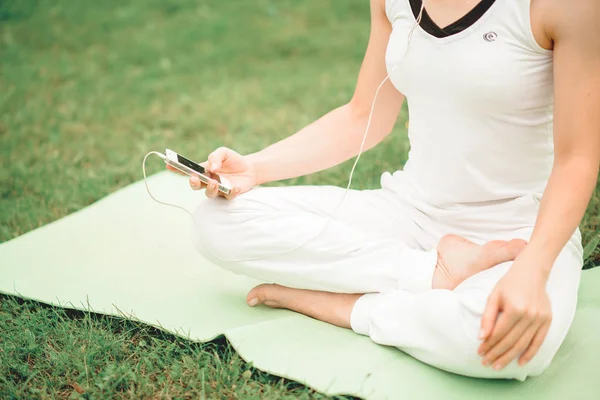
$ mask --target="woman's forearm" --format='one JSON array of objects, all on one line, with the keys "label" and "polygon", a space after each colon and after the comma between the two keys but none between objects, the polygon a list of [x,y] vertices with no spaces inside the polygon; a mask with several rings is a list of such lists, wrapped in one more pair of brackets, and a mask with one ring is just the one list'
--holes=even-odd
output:
[{"label": "woman's forearm", "polygon": [[[256,153],[246,156],[256,169],[259,184],[302,176],[330,168],[347,160],[358,154],[367,123],[368,113],[364,112],[353,112],[351,104],[346,104],[330,112],[293,135],[274,144]],[[365,151],[380,143],[391,130],[393,123],[389,118],[378,118],[374,114],[364,147]],[[378,109],[375,114],[380,114]]]},{"label": "woman's forearm", "polygon": [[543,259],[542,265],[547,269],[540,272],[547,277],[555,260],[581,221],[597,182],[598,172],[598,163],[583,157],[572,157],[559,164],[555,164],[541,203],[537,221],[532,237],[528,246],[527,251],[532,253]]},{"label": "woman's forearm", "polygon": [[[371,5],[371,30],[366,53],[362,64],[353,96],[349,103],[330,112],[295,134],[259,152],[246,156],[248,161],[255,167],[258,184],[297,177],[327,169],[347,160],[358,154],[365,131],[371,108],[375,108],[363,150],[367,150],[378,144],[392,129],[401,108],[404,98],[387,78],[389,77],[385,64],[385,56],[392,28],[385,11],[385,2],[381,0],[372,0]],[[377,99],[376,105],[372,104]]]}]

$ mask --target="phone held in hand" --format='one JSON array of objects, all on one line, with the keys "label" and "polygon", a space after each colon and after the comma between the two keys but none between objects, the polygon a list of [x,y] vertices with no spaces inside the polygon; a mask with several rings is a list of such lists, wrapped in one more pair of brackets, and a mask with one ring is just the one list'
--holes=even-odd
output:
[{"label": "phone held in hand", "polygon": [[225,194],[229,194],[231,191],[231,185],[225,178],[218,175],[207,170],[202,166],[175,152],[169,149],[166,149],[166,154],[165,163],[188,175],[198,177],[204,184],[209,184],[211,180],[218,182],[218,190]]}]

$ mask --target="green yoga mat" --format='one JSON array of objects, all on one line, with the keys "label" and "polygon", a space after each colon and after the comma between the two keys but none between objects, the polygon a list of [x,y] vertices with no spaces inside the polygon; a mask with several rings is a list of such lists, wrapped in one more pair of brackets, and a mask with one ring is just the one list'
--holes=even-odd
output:
[{"label": "green yoga mat", "polygon": [[[191,220],[182,211],[156,204],[148,196],[142,182],[137,182],[74,214],[0,245],[0,291],[68,308],[89,309],[99,313],[128,316],[196,341],[208,341],[223,333],[243,358],[262,370],[298,381],[327,394],[350,394],[371,399],[568,399],[600,398],[600,299],[600,268],[584,272],[580,291],[579,306],[571,331],[551,366],[542,376],[524,381],[492,381],[462,377],[438,370],[413,359],[396,349],[376,345],[367,338],[288,311],[246,307],[245,294],[257,281],[219,270],[197,254],[192,247]],[[188,189],[185,179],[165,172],[149,178],[150,188],[158,198],[192,209],[204,196]]]}]

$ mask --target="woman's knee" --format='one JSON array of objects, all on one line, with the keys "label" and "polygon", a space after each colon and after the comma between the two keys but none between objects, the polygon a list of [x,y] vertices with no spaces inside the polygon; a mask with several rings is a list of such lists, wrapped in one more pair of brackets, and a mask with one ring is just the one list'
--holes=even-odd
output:
[{"label": "woman's knee", "polygon": [[553,319],[548,333],[542,345],[535,356],[525,365],[518,365],[518,356],[502,369],[497,371],[490,366],[482,365],[483,357],[476,354],[481,342],[474,332],[480,332],[482,312],[473,313],[473,308],[469,310],[470,318],[462,321],[466,324],[465,331],[472,333],[464,338],[463,346],[457,345],[456,349],[464,354],[458,357],[467,361],[465,370],[460,372],[474,377],[498,379],[514,379],[521,380],[542,374],[550,365],[559,348],[564,340],[569,329],[574,313],[574,308],[560,306],[553,310]]},{"label": "woman's knee", "polygon": [[[456,360],[463,360],[457,365],[452,365],[447,368],[443,368],[459,374],[478,378],[499,379],[508,379],[525,380],[526,378],[539,375],[549,367],[554,356],[554,352],[541,349],[535,357],[529,363],[522,365],[518,365],[518,359],[513,360],[501,370],[496,370],[491,366],[485,366],[482,364],[483,358],[476,353],[480,343],[479,341],[472,341],[469,346],[463,347],[463,354],[455,354]],[[555,347],[556,343],[549,343],[550,347]]]},{"label": "woman's knee", "polygon": [[470,290],[464,290],[446,293],[443,304],[431,304],[426,308],[442,307],[447,318],[440,316],[443,329],[437,346],[431,345],[414,354],[418,358],[437,367],[457,374],[480,378],[497,379],[512,379],[523,380],[529,377],[541,374],[550,364],[564,336],[560,334],[569,328],[565,326],[565,319],[563,315],[557,316],[545,341],[535,357],[527,364],[522,366],[518,364],[518,359],[512,361],[501,370],[496,370],[491,366],[483,366],[483,357],[478,354],[478,350],[481,344],[479,337],[482,316],[490,293],[494,286],[493,282],[481,281]]},{"label": "woman's knee", "polygon": [[197,207],[194,213],[194,229],[196,237],[198,251],[203,255],[209,258],[215,258],[222,261],[226,260],[245,259],[247,251],[246,246],[250,243],[255,230],[253,226],[257,224],[266,211],[261,202],[243,194],[242,196],[230,201],[223,199],[205,199]]},{"label": "woman's knee", "polygon": [[[453,347],[441,357],[433,354],[429,355],[433,365],[451,372],[472,377],[492,379],[509,379],[524,380],[528,377],[539,375],[548,368],[561,342],[561,338],[556,335],[548,336],[544,344],[533,359],[525,365],[518,365],[518,358],[512,361],[501,370],[496,370],[491,366],[483,366],[483,357],[477,353],[481,342],[473,332],[478,332],[480,328],[480,318],[463,327],[465,332],[472,333],[457,337],[455,343],[448,343],[448,347]],[[425,357],[416,357],[422,359]]]},{"label": "woman's knee", "polygon": [[205,256],[210,255],[217,258],[225,258],[231,246],[237,242],[234,236],[232,237],[235,232],[233,228],[236,224],[236,214],[232,211],[231,202],[224,199],[204,199],[197,207],[194,213],[194,230],[198,244],[197,249]]}]

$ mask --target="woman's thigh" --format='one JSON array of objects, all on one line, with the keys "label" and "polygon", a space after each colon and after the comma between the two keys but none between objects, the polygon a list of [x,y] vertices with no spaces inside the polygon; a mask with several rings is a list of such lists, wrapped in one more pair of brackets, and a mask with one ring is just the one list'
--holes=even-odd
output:
[{"label": "woman's thigh", "polygon": [[[430,264],[435,265],[435,258],[431,253],[418,250],[419,242],[415,238],[422,229],[411,220],[410,211],[393,195],[380,190],[368,191],[349,191],[345,194],[342,188],[305,186],[298,187],[258,188],[232,201],[203,201],[195,213],[198,250],[222,268],[266,281],[299,288],[355,293],[394,290],[400,287],[409,289],[423,286],[422,282],[431,280]],[[421,264],[426,266],[418,270]]]},{"label": "woman's thigh", "polygon": [[258,187],[230,202],[223,199],[205,200],[197,207],[195,214],[198,230],[213,230],[216,238],[222,233],[221,239],[228,239],[226,233],[234,234],[243,230],[259,232],[263,235],[279,238],[293,237],[295,239],[303,238],[307,239],[323,230],[330,219],[371,235],[397,239],[411,247],[419,248],[423,229],[415,222],[418,213],[402,201],[401,197],[387,190],[350,190],[346,192],[344,188],[332,186],[290,186],[288,187]]}]

